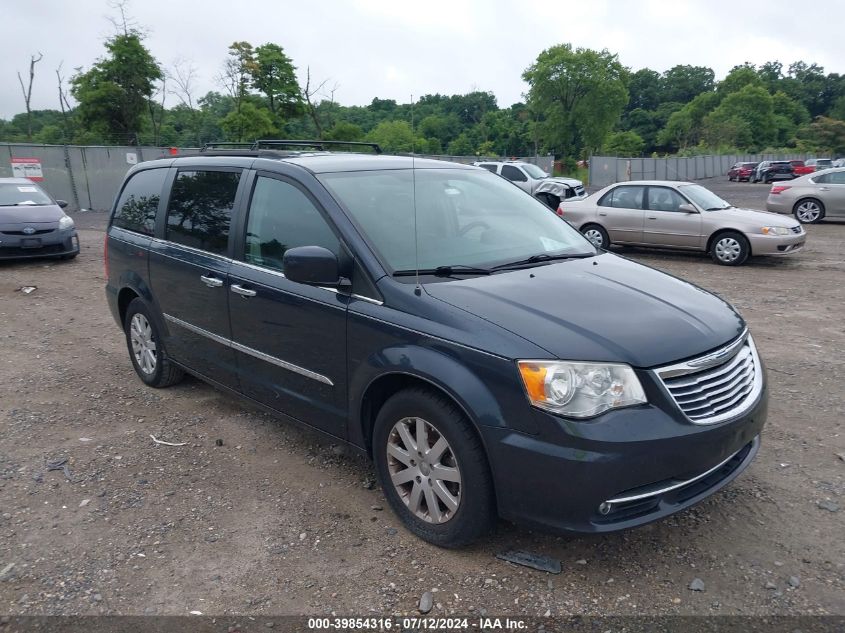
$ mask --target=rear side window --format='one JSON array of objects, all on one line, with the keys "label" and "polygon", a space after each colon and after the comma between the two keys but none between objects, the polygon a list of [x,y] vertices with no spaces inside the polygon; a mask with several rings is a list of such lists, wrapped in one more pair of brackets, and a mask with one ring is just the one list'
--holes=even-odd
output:
[{"label": "rear side window", "polygon": [[180,171],[173,185],[168,207],[166,229],[166,240],[218,254],[226,254],[231,217],[241,172],[221,171]]},{"label": "rear side window", "polygon": [[500,174],[509,180],[514,181],[527,181],[527,176],[519,169],[511,165],[504,165]]},{"label": "rear side window", "polygon": [[302,246],[321,246],[339,255],[339,241],[324,218],[308,197],[299,189],[290,183],[272,178],[257,177],[248,216],[244,256],[246,262],[278,270],[283,270],[283,255],[290,248]]},{"label": "rear side window", "polygon": [[153,236],[156,216],[164,183],[167,173],[167,169],[150,169],[138,172],[132,176],[125,186],[118,201],[112,223],[114,226],[146,235]]},{"label": "rear side window", "polygon": [[495,164],[479,164],[478,166],[488,170],[489,171],[493,173],[496,173],[497,167]]},{"label": "rear side window", "polygon": [[599,202],[599,206],[634,209],[643,209],[644,186],[626,186],[617,187],[605,194]]}]

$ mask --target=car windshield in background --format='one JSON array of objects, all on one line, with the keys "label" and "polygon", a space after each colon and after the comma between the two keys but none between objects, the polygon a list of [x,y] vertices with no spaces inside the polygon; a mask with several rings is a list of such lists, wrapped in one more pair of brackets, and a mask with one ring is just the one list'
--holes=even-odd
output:
[{"label": "car windshield in background", "polygon": [[532,164],[524,164],[523,167],[524,171],[531,177],[534,179],[543,179],[548,177],[549,175],[536,165]]},{"label": "car windshield in background", "polygon": [[44,192],[34,185],[3,183],[0,186],[0,207],[5,206],[42,206],[55,204]]},{"label": "car windshield in background", "polygon": [[[545,205],[516,188],[503,179],[481,170],[453,169],[419,169],[415,171],[395,170],[330,173],[319,176],[322,182],[348,210],[351,216],[384,263],[392,271],[414,270],[417,266],[416,252],[420,269],[468,267],[485,268],[523,261],[536,256],[535,263],[557,256],[580,256],[597,254],[592,244],[550,211]],[[416,242],[415,237],[415,195],[416,199]]]},{"label": "car windshield in background", "polygon": [[679,190],[701,208],[708,211],[718,210],[730,208],[730,204],[707,189],[699,185],[680,185]]}]

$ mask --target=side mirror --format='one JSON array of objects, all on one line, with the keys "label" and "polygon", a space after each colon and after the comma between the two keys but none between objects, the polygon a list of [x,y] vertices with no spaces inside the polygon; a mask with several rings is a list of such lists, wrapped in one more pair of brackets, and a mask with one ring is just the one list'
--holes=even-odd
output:
[{"label": "side mirror", "polygon": [[285,277],[294,282],[317,286],[340,287],[347,287],[352,284],[348,279],[340,277],[338,259],[334,253],[323,247],[317,246],[302,246],[288,249],[283,255],[283,266]]},{"label": "side mirror", "polygon": [[64,200],[56,199],[56,203],[59,207],[63,209],[67,207],[68,206],[68,202]]},{"label": "side mirror", "polygon": [[693,205],[689,203],[683,203],[678,206],[678,211],[686,213],[698,213],[697,209]]}]

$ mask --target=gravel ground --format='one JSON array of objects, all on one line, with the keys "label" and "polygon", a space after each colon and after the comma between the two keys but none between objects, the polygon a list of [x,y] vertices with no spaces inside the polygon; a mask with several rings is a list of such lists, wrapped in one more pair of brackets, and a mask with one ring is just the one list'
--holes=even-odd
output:
[{"label": "gravel ground", "polygon": [[[422,594],[432,591],[432,615],[698,614],[845,614],[845,501],[845,448],[842,385],[845,378],[845,223],[810,226],[807,249],[793,257],[755,260],[740,269],[719,268],[702,255],[624,251],[636,259],[714,290],[738,307],[748,321],[770,370],[770,415],[759,457],[735,483],[690,511],[634,531],[595,537],[555,537],[502,523],[495,536],[465,551],[443,551],[410,536],[388,510],[368,462],[305,431],[297,430],[193,379],[167,390],[149,390],[134,376],[120,332],[110,318],[103,294],[103,214],[77,215],[83,251],[74,262],[0,263],[0,599],[0,614],[281,614],[415,614]],[[557,576],[503,562],[495,555],[512,547],[560,559],[563,571]],[[761,209],[768,187],[719,181],[709,185],[732,202]],[[149,435],[186,446],[156,445]],[[17,290],[27,284],[38,288],[28,295]]]}]

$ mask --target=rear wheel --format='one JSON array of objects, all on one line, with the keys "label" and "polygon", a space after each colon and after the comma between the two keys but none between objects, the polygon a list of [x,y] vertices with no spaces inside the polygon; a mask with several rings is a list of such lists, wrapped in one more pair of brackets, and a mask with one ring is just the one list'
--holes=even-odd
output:
[{"label": "rear wheel", "polygon": [[742,234],[732,231],[721,233],[714,238],[711,247],[711,256],[717,264],[728,266],[737,266],[743,264],[748,258],[750,254],[750,247],[747,239]]},{"label": "rear wheel", "polygon": [[180,381],[184,375],[183,371],[174,365],[168,358],[162,342],[162,338],[146,304],[139,298],[135,298],[128,306],[124,322],[127,346],[132,364],[136,372],[143,382],[152,387],[159,388],[170,386]]},{"label": "rear wheel", "polygon": [[609,237],[606,230],[598,224],[590,224],[583,226],[579,231],[598,248],[607,249],[610,245]]},{"label": "rear wheel", "polygon": [[813,224],[818,222],[824,217],[825,211],[824,206],[820,201],[813,199],[801,199],[793,206],[793,214],[798,221],[803,224]]},{"label": "rear wheel", "polygon": [[377,415],[373,433],[373,453],[377,474],[386,497],[392,508],[409,530],[421,538],[438,546],[453,548],[467,544],[490,531],[496,516],[493,486],[484,450],[474,429],[463,413],[452,401],[441,395],[421,388],[413,388],[398,392],[387,401]]}]

